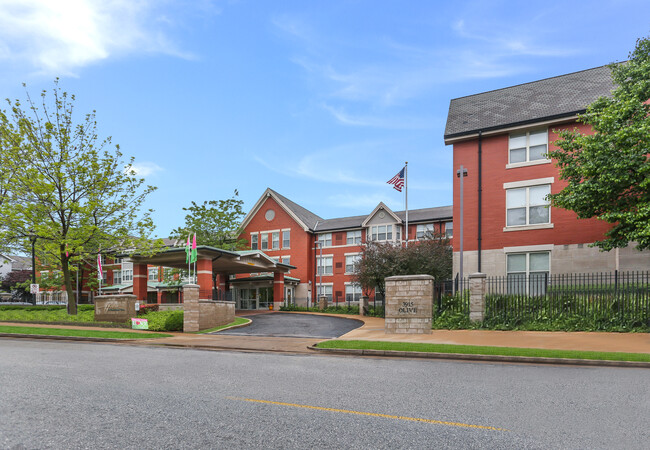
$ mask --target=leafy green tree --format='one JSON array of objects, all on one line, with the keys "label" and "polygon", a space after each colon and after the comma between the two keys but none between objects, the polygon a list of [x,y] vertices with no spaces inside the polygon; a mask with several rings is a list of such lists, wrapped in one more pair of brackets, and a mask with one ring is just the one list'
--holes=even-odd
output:
[{"label": "leafy green tree", "polygon": [[224,200],[216,200],[206,201],[200,205],[192,201],[190,206],[182,209],[188,212],[185,217],[185,226],[176,228],[170,235],[170,239],[178,239],[185,242],[187,236],[196,233],[197,245],[204,245],[229,250],[246,249],[247,241],[239,238],[241,221],[245,215],[243,209],[243,201],[238,198],[238,191],[236,190],[231,198]]},{"label": "leafy green tree", "polygon": [[385,296],[385,286],[384,279],[389,276],[404,275],[415,275],[426,274],[431,275],[437,280],[450,279],[452,271],[452,249],[448,239],[444,234],[428,233],[425,237],[416,243],[412,243],[409,247],[402,247],[387,243],[369,241],[363,251],[361,258],[355,265],[354,280],[361,285],[364,291],[375,289],[383,296]]},{"label": "leafy green tree", "polygon": [[560,170],[560,177],[569,184],[560,192],[550,196],[553,205],[574,211],[581,218],[597,218],[612,224],[612,228],[605,234],[604,239],[593,244],[604,250],[627,246],[631,242],[636,242],[639,250],[650,248],[650,102],[650,39],[639,39],[627,62],[609,65],[615,86],[611,98],[601,97],[590,105],[584,115],[578,120],[592,127],[594,134],[584,134],[577,131],[561,131],[555,143],[559,148],[548,155],[555,159]]},{"label": "leafy green tree", "polygon": [[138,179],[133,168],[133,157],[126,163],[117,145],[111,149],[111,138],[102,139],[98,137],[94,111],[78,119],[74,113],[74,96],[61,91],[57,79],[50,98],[43,90],[39,107],[27,93],[25,106],[18,100],[9,103],[11,111],[0,129],[3,139],[8,141],[2,148],[2,159],[13,175],[8,181],[7,194],[0,208],[3,226],[0,230],[0,240],[17,242],[28,248],[30,235],[36,238],[37,256],[41,266],[61,269],[68,298],[68,313],[77,314],[72,288],[71,266],[83,259],[93,261],[99,249],[103,252],[119,249],[142,252],[155,252],[162,243],[148,239],[154,227],[148,211],[142,213],[140,209],[145,199],[155,188],[144,184],[144,179]]}]

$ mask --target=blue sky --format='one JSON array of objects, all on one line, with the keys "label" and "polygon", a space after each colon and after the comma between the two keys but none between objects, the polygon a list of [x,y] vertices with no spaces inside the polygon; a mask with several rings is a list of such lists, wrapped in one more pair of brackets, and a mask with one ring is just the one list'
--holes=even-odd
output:
[{"label": "blue sky", "polygon": [[184,222],[182,208],[191,202],[227,198],[237,189],[249,210],[268,186],[325,218],[369,213],[380,200],[395,210],[404,209],[404,197],[385,183],[409,161],[409,208],[451,205],[452,151],[442,143],[449,99],[625,60],[637,38],[650,35],[650,1],[537,2],[473,1],[265,1],[65,0],[0,0],[0,98],[24,98],[23,81],[32,95],[49,88],[57,75],[64,90],[76,94],[78,113],[96,110],[102,136],[112,136],[125,155],[135,157],[137,170],[159,189],[147,199],[162,237]]}]

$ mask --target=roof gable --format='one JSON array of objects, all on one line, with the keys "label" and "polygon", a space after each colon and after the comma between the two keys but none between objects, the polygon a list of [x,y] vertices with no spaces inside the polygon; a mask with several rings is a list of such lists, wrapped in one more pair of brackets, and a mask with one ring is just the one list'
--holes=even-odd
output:
[{"label": "roof gable", "polygon": [[402,223],[402,219],[399,217],[389,208],[381,201],[375,208],[366,218],[362,223],[362,227],[366,227],[373,219],[376,215],[380,215],[382,211],[383,211],[393,218],[395,222]]},{"label": "roof gable", "polygon": [[266,199],[270,197],[288,214],[306,231],[310,231],[314,229],[317,223],[323,219],[305,208],[299,205],[269,188],[267,188],[263,194],[246,216],[242,222],[241,227],[242,229],[246,227],[264,204]]}]

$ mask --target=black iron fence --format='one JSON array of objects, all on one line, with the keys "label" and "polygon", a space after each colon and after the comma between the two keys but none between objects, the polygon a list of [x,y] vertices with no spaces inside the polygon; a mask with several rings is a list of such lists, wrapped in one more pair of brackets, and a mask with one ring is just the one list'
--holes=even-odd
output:
[{"label": "black iron fence", "polygon": [[[548,274],[549,273],[517,274],[500,277],[486,277],[485,313],[484,322],[487,326],[503,324],[513,325],[533,322],[572,321],[577,324],[589,320],[590,327],[598,329],[600,325],[630,327],[650,325],[650,271],[642,272],[623,272],[615,271],[608,273]],[[469,315],[469,281],[456,279],[436,283],[433,313],[434,317],[449,314]]]},{"label": "black iron fence", "polygon": [[568,274],[550,275],[546,273],[500,277],[488,277],[486,281],[486,304],[485,319],[494,321],[531,320],[572,316],[592,317],[624,323],[637,322],[647,322],[650,318],[650,272],[623,272],[615,271],[610,273]]}]

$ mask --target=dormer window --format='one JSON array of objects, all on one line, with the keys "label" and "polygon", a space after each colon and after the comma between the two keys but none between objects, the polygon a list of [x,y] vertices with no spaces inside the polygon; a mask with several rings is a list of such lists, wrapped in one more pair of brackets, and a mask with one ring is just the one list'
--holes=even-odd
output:
[{"label": "dormer window", "polygon": [[376,241],[393,241],[393,225],[378,225],[376,226],[370,226],[370,232],[371,240]]},{"label": "dormer window", "polygon": [[509,164],[524,163],[534,161],[547,160],[548,133],[545,128],[544,130],[530,131],[522,133],[514,133],[509,136]]}]

